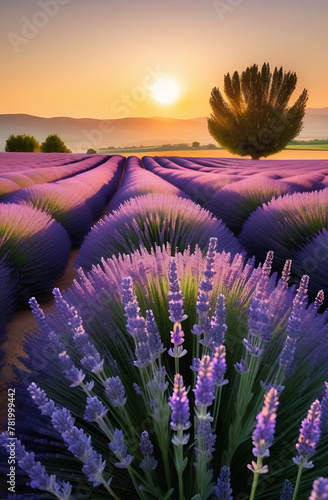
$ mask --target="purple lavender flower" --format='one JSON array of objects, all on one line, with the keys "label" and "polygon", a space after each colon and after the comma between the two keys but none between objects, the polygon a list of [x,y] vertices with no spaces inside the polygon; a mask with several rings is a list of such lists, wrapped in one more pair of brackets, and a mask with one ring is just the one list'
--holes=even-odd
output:
[{"label": "purple lavender flower", "polygon": [[269,310],[268,300],[263,298],[260,294],[255,292],[252,299],[248,313],[248,322],[249,330],[251,335],[256,337],[260,337],[263,341],[268,342],[272,339],[272,317]]},{"label": "purple lavender flower", "polygon": [[125,389],[123,384],[119,376],[115,376],[117,377],[112,377],[108,378],[105,382],[105,392],[108,397],[111,404],[116,407],[123,407],[127,400],[125,396]]},{"label": "purple lavender flower", "polygon": [[266,457],[270,455],[269,448],[273,443],[276,421],[276,413],[279,402],[278,399],[278,390],[272,388],[265,394],[264,405],[261,411],[257,416],[257,423],[253,433],[253,443],[254,447],[252,451],[255,457]]},{"label": "purple lavender flower", "polygon": [[51,417],[54,428],[61,434],[69,433],[72,429],[74,425],[75,421],[75,420],[71,415],[68,409],[64,408],[57,408],[53,413]]},{"label": "purple lavender flower", "polygon": [[219,294],[217,298],[215,314],[211,320],[211,327],[209,333],[209,344],[214,347],[219,346],[225,343],[225,335],[227,330],[227,326],[225,322],[226,318],[225,296],[223,294]]},{"label": "purple lavender flower", "polygon": [[87,477],[89,481],[93,482],[94,488],[103,482],[102,474],[104,470],[106,465],[106,461],[103,461],[103,457],[94,450],[93,449],[91,456],[88,458],[83,466],[82,470]]},{"label": "purple lavender flower", "polygon": [[216,436],[217,435],[213,434],[211,424],[209,420],[196,420],[196,431],[195,435],[197,443],[195,447],[195,453],[197,461],[199,461],[201,455],[208,461],[212,458],[212,453],[215,449]]},{"label": "purple lavender flower", "polygon": [[284,483],[283,487],[281,491],[280,500],[292,500],[294,489],[291,482],[290,481],[286,479]]},{"label": "purple lavender flower", "polygon": [[201,364],[201,360],[198,358],[193,358],[192,365],[190,367],[192,371],[198,372],[200,369]]},{"label": "purple lavender flower", "polygon": [[212,365],[213,379],[215,386],[222,386],[228,383],[228,380],[225,380],[224,377],[227,367],[226,358],[226,347],[222,345],[215,348],[212,359]]},{"label": "purple lavender flower", "polygon": [[81,364],[84,369],[90,372],[97,374],[101,373],[103,371],[104,359],[101,358],[99,353],[98,352],[94,355],[90,355],[86,356],[81,360]]},{"label": "purple lavender flower", "polygon": [[34,382],[29,385],[27,389],[30,393],[31,397],[34,401],[35,403],[41,411],[42,414],[47,416],[51,416],[56,408],[55,404],[52,400],[47,397],[46,393],[42,390],[41,390]]},{"label": "purple lavender flower", "polygon": [[298,452],[298,456],[293,458],[294,464],[307,468],[313,467],[313,463],[309,459],[315,454],[317,445],[320,438],[321,430],[320,432],[321,406],[319,400],[315,400],[312,404],[307,416],[302,422],[299,437],[296,446]]},{"label": "purple lavender flower", "polygon": [[102,419],[106,414],[108,410],[99,399],[95,396],[93,397],[88,397],[87,399],[87,403],[84,416],[85,420],[90,421],[88,422],[98,421],[98,419]]},{"label": "purple lavender flower", "polygon": [[174,379],[174,388],[173,393],[171,397],[169,397],[169,405],[172,411],[171,418],[171,424],[172,429],[176,431],[180,430],[184,430],[188,429],[191,425],[189,420],[190,416],[189,403],[187,395],[186,389],[183,383],[183,377],[179,374],[175,374]]},{"label": "purple lavender flower", "polygon": [[[63,500],[68,500],[71,496],[72,487],[69,483],[56,481],[56,476],[49,476],[46,472],[45,468],[39,461],[35,462],[35,454],[32,452],[27,452],[24,445],[23,447],[20,440],[15,440],[15,453],[18,464],[29,477],[32,481],[28,484],[33,488],[37,488],[41,490],[45,490],[55,494],[57,492]],[[0,435],[0,443],[5,449],[14,441],[9,436],[7,432]]]},{"label": "purple lavender flower", "polygon": [[126,327],[128,332],[135,338],[137,342],[147,342],[148,338],[146,327],[146,320],[139,315],[140,309],[133,288],[133,282],[131,277],[123,278],[123,284],[121,288],[121,294],[125,312],[125,316],[127,321]]},{"label": "purple lavender flower", "polygon": [[308,500],[328,500],[328,479],[326,478],[320,477],[314,481],[311,495]]},{"label": "purple lavender flower", "polygon": [[322,305],[324,301],[324,292],[321,288],[321,290],[319,290],[317,294],[314,302],[314,306],[319,309]]},{"label": "purple lavender flower", "polygon": [[296,341],[288,336],[286,337],[285,343],[279,358],[279,365],[286,370],[289,370],[293,362],[295,354],[296,348]]},{"label": "purple lavender flower", "polygon": [[219,477],[217,480],[217,484],[214,489],[214,498],[217,500],[233,500],[232,494],[232,490],[230,482],[230,467],[222,466]]},{"label": "purple lavender flower", "polygon": [[140,368],[144,368],[146,366],[151,363],[152,359],[149,343],[147,342],[138,342],[135,352],[136,357],[137,359],[132,363],[136,366]]},{"label": "purple lavender flower", "polygon": [[124,442],[124,438],[123,431],[116,428],[114,432],[113,441],[109,445],[109,447],[119,460],[119,462],[114,464],[117,468],[126,468],[130,465],[134,458],[134,456],[127,454],[127,448]]},{"label": "purple lavender flower", "polygon": [[181,324],[179,323],[175,323],[173,327],[173,331],[169,332],[171,333],[171,341],[174,345],[175,346],[179,346],[183,344],[184,340],[184,333],[181,327]]},{"label": "purple lavender flower", "polygon": [[278,398],[282,392],[285,388],[285,386],[284,386],[269,382],[260,381],[260,384],[263,390],[264,388],[266,391],[267,392],[272,388],[276,389],[278,393]]},{"label": "purple lavender flower", "polygon": [[259,347],[252,344],[248,339],[244,338],[242,342],[245,347],[252,357],[261,357],[263,350],[259,348]]},{"label": "purple lavender flower", "polygon": [[73,363],[71,359],[67,354],[66,351],[61,352],[58,356],[62,364],[64,374],[67,379],[71,383],[70,387],[76,387],[82,384],[84,379],[85,379],[85,375],[81,369],[79,370]]},{"label": "purple lavender flower", "polygon": [[140,450],[144,457],[140,464],[140,467],[145,470],[155,470],[157,466],[158,463],[156,459],[154,458],[153,453],[153,444],[152,444],[147,431],[143,431],[141,435],[141,440],[140,438],[139,446]]},{"label": "purple lavender flower", "polygon": [[322,399],[321,404],[321,428],[323,432],[328,430],[328,382],[325,382],[325,393]]},{"label": "purple lavender flower", "polygon": [[176,263],[174,259],[171,259],[169,266],[169,281],[170,291],[168,292],[169,304],[169,311],[170,315],[169,319],[174,323],[180,323],[187,318],[183,306],[183,302],[184,298],[181,292],[180,286],[178,281],[177,272],[177,267]]},{"label": "purple lavender flower", "polygon": [[206,265],[204,273],[205,279],[201,282],[200,286],[200,290],[207,292],[211,291],[213,287],[212,283],[213,277],[215,273],[213,266],[215,258],[217,245],[217,238],[210,238],[208,249],[206,255]]},{"label": "purple lavender flower", "polygon": [[292,260],[288,259],[287,261],[286,259],[283,269],[281,279],[285,286],[289,284],[288,283],[291,274]]},{"label": "purple lavender flower", "polygon": [[210,406],[214,400],[215,394],[215,389],[213,377],[213,365],[210,356],[205,356],[202,357],[200,364],[200,368],[197,375],[197,379],[195,389],[193,389],[195,396],[195,402],[196,406]]},{"label": "purple lavender flower", "polygon": [[159,355],[165,351],[159,332],[152,310],[146,310],[146,327],[148,335],[148,339],[149,347],[152,359],[156,359]]},{"label": "purple lavender flower", "polygon": [[235,363],[234,366],[235,369],[240,375],[245,372],[248,371],[248,366],[247,368],[246,360],[245,359],[241,359],[240,362]]},{"label": "purple lavender flower", "polygon": [[[44,391],[40,390],[34,382],[28,388],[29,391],[36,404],[42,408],[46,408],[46,414],[51,417],[53,427],[60,433],[64,441],[68,446],[68,450],[81,460],[84,464],[82,470],[90,481],[96,486],[103,481],[101,476],[106,464],[101,455],[94,450],[91,445],[91,438],[85,434],[84,429],[79,429],[74,425],[75,421],[68,409],[57,407],[52,400],[48,398]],[[50,408],[54,408],[51,414]]]}]

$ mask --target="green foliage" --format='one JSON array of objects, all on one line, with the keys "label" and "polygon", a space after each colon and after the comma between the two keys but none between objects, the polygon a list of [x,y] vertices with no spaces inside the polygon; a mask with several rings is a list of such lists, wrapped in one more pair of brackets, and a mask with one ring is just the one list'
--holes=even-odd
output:
[{"label": "green foliage", "polygon": [[192,144],[193,149],[194,148],[196,148],[200,147],[200,143],[196,141],[195,140]]},{"label": "green foliage", "polygon": [[223,147],[232,153],[244,156],[250,155],[254,160],[276,153],[285,148],[287,144],[299,134],[302,129],[302,122],[309,93],[304,89],[299,97],[292,106],[288,107],[289,100],[296,87],[297,81],[296,73],[286,72],[276,67],[272,74],[268,63],[264,63],[260,71],[256,64],[248,68],[239,75],[236,70],[231,78],[229,73],[225,75],[223,89],[226,97],[226,101],[218,87],[214,87],[211,94],[210,103],[212,110],[211,116],[208,120],[208,129],[215,140]]},{"label": "green foliage", "polygon": [[57,134],[52,134],[54,135],[49,135],[41,145],[41,152],[44,153],[69,153],[73,152],[69,149],[67,147]]},{"label": "green foliage", "polygon": [[91,148],[90,147],[87,151],[87,154],[97,154],[97,151]]},{"label": "green foliage", "polygon": [[5,150],[7,152],[38,152],[40,148],[40,144],[33,136],[27,135],[17,135],[11,134],[6,141]]}]

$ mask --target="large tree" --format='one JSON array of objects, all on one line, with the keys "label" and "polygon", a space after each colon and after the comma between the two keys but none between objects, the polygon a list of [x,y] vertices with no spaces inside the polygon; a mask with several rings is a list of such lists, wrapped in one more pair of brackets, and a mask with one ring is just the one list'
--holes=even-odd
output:
[{"label": "large tree", "polygon": [[226,98],[224,98],[219,88],[214,87],[211,94],[210,103],[213,112],[208,120],[208,130],[218,143],[232,153],[244,156],[250,155],[254,160],[276,153],[285,148],[288,143],[302,131],[302,122],[308,97],[308,93],[305,88],[294,104],[288,108],[289,99],[296,87],[297,81],[296,72],[284,72],[282,66],[279,70],[276,66],[272,74],[268,63],[264,63],[260,71],[256,64],[243,71],[240,76],[237,70],[231,77],[229,73],[224,76],[224,84],[223,88]]},{"label": "large tree", "polygon": [[41,145],[41,152],[44,153],[71,153],[71,150],[67,148],[67,147],[57,134],[52,134],[54,135],[49,135]]},{"label": "large tree", "polygon": [[32,136],[28,135],[17,135],[11,134],[6,141],[5,148],[5,152],[36,152],[40,150],[40,145],[38,141]]}]

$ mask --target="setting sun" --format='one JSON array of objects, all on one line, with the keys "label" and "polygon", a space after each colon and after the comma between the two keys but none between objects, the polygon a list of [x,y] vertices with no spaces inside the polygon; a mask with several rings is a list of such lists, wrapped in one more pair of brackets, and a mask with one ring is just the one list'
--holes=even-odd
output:
[{"label": "setting sun", "polygon": [[181,90],[177,82],[171,79],[167,78],[162,78],[155,83],[152,89],[152,96],[154,100],[163,105],[168,105],[174,103],[178,98],[180,96]]}]

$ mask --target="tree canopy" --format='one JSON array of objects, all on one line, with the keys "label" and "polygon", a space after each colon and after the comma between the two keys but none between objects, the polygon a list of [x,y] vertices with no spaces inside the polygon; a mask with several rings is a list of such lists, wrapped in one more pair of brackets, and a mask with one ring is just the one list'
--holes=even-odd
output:
[{"label": "tree canopy", "polygon": [[32,136],[23,134],[24,135],[17,135],[11,134],[6,141],[5,148],[5,152],[35,152],[40,150],[40,145],[38,141]]},{"label": "tree canopy", "polygon": [[57,134],[52,134],[54,135],[49,135],[41,145],[41,152],[44,153],[71,153],[71,150],[67,148],[67,147]]},{"label": "tree canopy", "polygon": [[244,156],[250,155],[254,160],[276,153],[285,148],[287,144],[299,134],[302,129],[302,122],[309,93],[304,89],[294,104],[288,108],[289,100],[296,87],[297,81],[296,72],[284,72],[282,66],[279,70],[276,66],[272,74],[268,63],[264,63],[260,71],[256,64],[247,68],[240,75],[236,70],[231,78],[229,73],[224,76],[224,84],[223,88],[226,100],[217,86],[213,88],[210,99],[212,113],[208,121],[209,132],[218,143],[232,153]]}]

